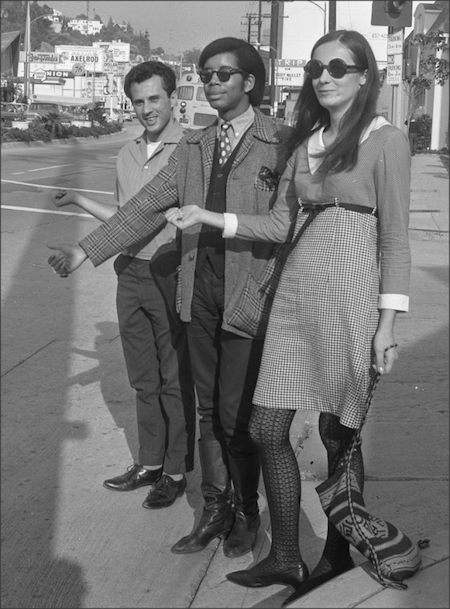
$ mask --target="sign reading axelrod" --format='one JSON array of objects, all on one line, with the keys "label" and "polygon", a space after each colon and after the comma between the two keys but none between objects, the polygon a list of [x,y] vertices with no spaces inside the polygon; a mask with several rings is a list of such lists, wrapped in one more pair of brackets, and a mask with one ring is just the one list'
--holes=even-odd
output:
[{"label": "sign reading axelrod", "polygon": [[59,64],[68,70],[72,70],[73,64],[83,64],[88,71],[103,72],[104,53],[102,49],[84,46],[55,45],[55,52],[59,57]]}]

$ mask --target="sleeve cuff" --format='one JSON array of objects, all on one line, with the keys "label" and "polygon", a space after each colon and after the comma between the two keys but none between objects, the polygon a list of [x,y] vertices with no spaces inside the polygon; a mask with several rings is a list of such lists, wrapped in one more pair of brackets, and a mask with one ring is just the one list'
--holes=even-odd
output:
[{"label": "sleeve cuff", "polygon": [[222,238],[234,238],[236,234],[238,225],[237,215],[230,213],[223,213],[224,221],[224,228],[222,234]]},{"label": "sleeve cuff", "polygon": [[378,300],[378,309],[390,309],[402,312],[409,312],[409,297],[405,295],[399,294],[380,294]]}]

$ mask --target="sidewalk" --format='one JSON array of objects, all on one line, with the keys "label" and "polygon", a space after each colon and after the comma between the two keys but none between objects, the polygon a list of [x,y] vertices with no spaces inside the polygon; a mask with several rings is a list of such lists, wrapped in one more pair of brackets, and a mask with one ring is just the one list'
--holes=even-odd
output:
[{"label": "sidewalk", "polygon": [[411,199],[410,216],[410,239],[436,239],[449,241],[449,174],[438,154],[416,154],[412,159]]}]

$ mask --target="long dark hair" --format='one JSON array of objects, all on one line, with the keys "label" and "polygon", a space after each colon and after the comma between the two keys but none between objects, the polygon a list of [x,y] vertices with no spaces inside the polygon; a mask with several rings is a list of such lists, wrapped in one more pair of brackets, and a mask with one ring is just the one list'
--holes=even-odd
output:
[{"label": "long dark hair", "polygon": [[[311,54],[312,59],[315,50],[324,44],[336,41],[345,46],[353,56],[356,65],[361,65],[366,72],[366,82],[359,90],[351,106],[341,120],[338,136],[324,154],[320,169],[320,173],[334,173],[351,169],[356,165],[358,156],[358,144],[362,133],[376,115],[376,108],[379,89],[379,72],[374,54],[369,43],[359,32],[350,30],[338,30],[329,33],[320,38],[313,47]],[[329,112],[319,104],[313,88],[311,78],[305,74],[305,80],[294,110],[296,120],[293,133],[288,144],[290,154],[316,130],[330,122]]]}]

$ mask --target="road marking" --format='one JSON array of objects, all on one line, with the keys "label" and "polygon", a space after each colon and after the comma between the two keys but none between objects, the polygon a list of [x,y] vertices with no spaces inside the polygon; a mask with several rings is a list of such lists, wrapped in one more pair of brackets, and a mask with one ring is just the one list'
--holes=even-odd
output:
[{"label": "road marking", "polygon": [[28,170],[26,171],[30,172],[42,171],[50,169],[59,168],[67,166],[71,166],[73,164],[63,164],[65,165],[56,166],[52,166],[40,168],[32,169],[33,170]]},{"label": "road marking", "polygon": [[12,175],[19,175],[27,173],[23,171],[19,172],[12,173]]},{"label": "road marking", "polygon": [[93,219],[95,218],[90,214],[70,212],[65,212],[57,210],[53,211],[54,210],[46,210],[35,208],[17,206],[1,205],[1,209],[6,209],[18,211],[25,211],[37,213],[49,214],[53,214],[73,216],[86,217]]},{"label": "road marking", "polygon": [[85,189],[65,187],[60,186],[56,187],[57,186],[50,186],[32,183],[16,181],[12,180],[1,179],[1,182],[4,183],[15,184],[23,186],[29,186],[46,189],[65,190],[76,190],[74,191],[93,193],[99,194],[114,195],[114,192],[93,190],[89,189]]}]

